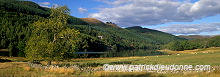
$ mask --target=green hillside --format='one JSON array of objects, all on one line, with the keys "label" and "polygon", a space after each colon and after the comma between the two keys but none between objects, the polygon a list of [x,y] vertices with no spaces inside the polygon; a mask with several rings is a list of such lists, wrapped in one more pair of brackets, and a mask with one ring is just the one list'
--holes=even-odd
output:
[{"label": "green hillside", "polygon": [[186,40],[186,39],[179,37],[175,36],[171,34],[159,31],[151,29],[139,27],[140,26],[136,26],[127,28],[126,29],[137,32],[138,33],[140,33],[148,38],[152,40],[154,40],[159,43],[161,44],[165,44],[175,40],[178,41],[182,40]]},{"label": "green hillside", "polygon": [[[160,49],[164,44],[168,44],[170,42],[178,40],[178,41],[185,40],[185,39],[180,38],[173,35],[155,30],[153,30],[145,28],[137,27],[123,28],[117,27],[117,25],[113,23],[104,23],[96,19],[92,19],[89,23],[88,20],[78,18],[71,16],[68,20],[68,25],[70,28],[74,28],[80,32],[79,37],[79,41],[77,44],[78,51],[100,51],[126,49]],[[42,20],[48,18],[50,14],[50,9],[48,8],[42,7],[37,4],[30,1],[24,1],[10,0],[4,1],[6,0],[0,0],[0,36],[1,34],[0,41],[0,49],[7,49],[10,51],[9,55],[12,56],[24,56],[24,52],[23,51],[25,50],[26,42],[29,38],[33,29],[33,23],[39,20]]]},{"label": "green hillside", "polygon": [[24,1],[10,0],[0,0],[0,4],[1,10],[5,10],[9,12],[15,12],[27,14],[32,15],[38,15],[46,17],[49,16],[49,8],[44,8],[40,6],[33,2],[28,1]]},{"label": "green hillside", "polygon": [[[86,25],[72,26],[81,32],[81,36],[82,40],[80,47],[82,49],[86,49],[82,47],[86,47],[87,49],[85,50],[94,51],[100,51],[110,49],[160,49],[163,45],[173,41],[178,41],[187,40],[170,34],[155,30],[144,28],[138,27],[122,28],[118,27],[114,27],[107,25],[102,22],[100,23],[103,25]],[[101,37],[103,38],[98,38]],[[98,24],[97,22],[96,24]],[[98,46],[98,50],[97,48]],[[82,44],[83,43],[85,44]]]}]

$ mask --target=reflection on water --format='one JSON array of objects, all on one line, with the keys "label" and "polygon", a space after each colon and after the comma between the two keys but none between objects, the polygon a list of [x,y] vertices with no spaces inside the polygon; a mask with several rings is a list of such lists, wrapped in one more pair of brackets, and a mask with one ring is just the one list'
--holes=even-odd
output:
[{"label": "reflection on water", "polygon": [[83,57],[81,56],[86,57],[123,57],[138,56],[147,56],[162,55],[167,55],[167,53],[160,52],[155,50],[148,50],[140,49],[138,50],[113,50],[101,52],[76,52],[77,55]]},{"label": "reflection on water", "polygon": [[107,53],[109,52],[75,52],[75,54],[100,54]]}]

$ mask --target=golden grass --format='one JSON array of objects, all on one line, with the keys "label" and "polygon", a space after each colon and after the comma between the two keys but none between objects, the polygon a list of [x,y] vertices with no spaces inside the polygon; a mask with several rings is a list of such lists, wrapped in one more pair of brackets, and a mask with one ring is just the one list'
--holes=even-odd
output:
[{"label": "golden grass", "polygon": [[190,50],[178,51],[164,50],[157,50],[163,52],[170,54],[190,54],[203,53],[208,53],[206,52],[211,53],[218,51],[220,51],[220,47],[211,47],[213,48],[199,49]]},{"label": "golden grass", "polygon": [[114,27],[119,27],[115,24],[106,24],[106,25]]},{"label": "golden grass", "polygon": [[208,73],[202,72],[185,73],[157,73],[141,72],[114,72],[98,71],[93,73],[93,76],[98,77],[220,77],[220,70],[218,70],[216,71]]},{"label": "golden grass", "polygon": [[94,72],[93,75],[93,76],[98,77],[159,77],[162,75],[160,74],[151,73],[143,72],[112,72],[100,71],[96,71],[98,72]]},{"label": "golden grass", "polygon": [[41,77],[42,74],[36,73],[38,72],[28,71],[23,71],[25,70],[29,70],[29,68],[28,67],[24,67],[22,66],[27,66],[27,64],[23,62],[6,62],[2,65],[6,66],[1,69],[0,70],[0,77]]},{"label": "golden grass", "polygon": [[30,71],[31,69],[31,67],[27,66],[26,66],[22,68],[26,71]]},{"label": "golden grass", "polygon": [[75,70],[68,68],[61,68],[57,69],[59,68],[49,69],[44,69],[32,68],[28,66],[27,62],[6,62],[4,63],[0,63],[0,77],[73,77],[76,75],[72,75],[75,73]]},{"label": "golden grass", "polygon": [[0,69],[8,68],[14,66],[12,64],[2,63],[0,63]]},{"label": "golden grass", "polygon": [[103,22],[97,19],[93,18],[79,18],[86,22],[90,24],[97,25],[105,25]]},{"label": "golden grass", "polygon": [[79,18],[86,22],[93,25],[103,26],[107,26],[118,27],[116,24],[106,24],[99,20],[94,18]]},{"label": "golden grass", "polygon": [[[52,61],[51,64],[59,64],[61,62],[57,61]],[[47,65],[47,61],[41,61],[40,63],[43,65]]]},{"label": "golden grass", "polygon": [[[3,63],[0,63],[0,77],[55,77],[64,76],[68,77],[73,76],[91,76],[95,77],[100,76],[109,77],[116,77],[114,76],[121,77],[150,77],[148,76],[158,77],[162,76],[163,77],[208,77],[206,76],[213,77],[220,77],[220,70],[215,70],[214,72],[208,73],[189,73],[185,74],[181,73],[175,74],[171,73],[163,74],[158,73],[138,72],[114,72],[100,71],[92,72],[91,74],[85,73],[81,71],[74,70],[70,68],[66,68],[62,67],[49,69],[44,69],[30,68],[27,64],[27,62],[7,62]],[[114,62],[127,61],[131,61],[133,65],[134,64],[186,64],[190,65],[203,64],[214,66],[218,66],[220,63],[219,64],[220,58],[220,52],[216,52],[220,50],[220,48],[208,48],[204,50],[202,49],[189,50],[183,51],[162,51],[165,52],[169,52],[175,55],[169,55],[171,56],[165,55],[160,55],[159,57],[155,56],[145,56],[137,57],[139,56],[129,57],[124,57],[104,58],[95,58],[75,59],[71,59],[74,60],[79,60],[75,62],[67,62],[73,64],[76,63],[102,63],[100,64]],[[53,64],[62,64],[68,63],[66,62],[53,62]],[[91,67],[94,69],[97,69],[102,67],[103,66],[99,66],[95,67]],[[199,54],[194,55],[190,53],[197,53]],[[11,57],[13,60],[17,57]],[[209,52],[208,54],[204,53],[202,52]],[[10,60],[10,57],[5,57]],[[180,55],[176,55],[177,54],[182,54]],[[45,62],[40,62],[43,63],[47,63]]]},{"label": "golden grass", "polygon": [[75,72],[76,71],[70,68],[67,68],[61,67],[59,68],[54,68],[42,70],[44,71],[53,73],[62,74],[74,74]]}]

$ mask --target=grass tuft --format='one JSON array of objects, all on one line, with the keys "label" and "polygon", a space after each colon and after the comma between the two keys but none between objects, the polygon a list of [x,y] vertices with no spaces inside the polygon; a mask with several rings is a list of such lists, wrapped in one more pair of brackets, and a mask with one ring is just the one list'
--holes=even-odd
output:
[{"label": "grass tuft", "polygon": [[27,66],[26,66],[22,68],[26,71],[30,71],[31,69],[31,67]]}]

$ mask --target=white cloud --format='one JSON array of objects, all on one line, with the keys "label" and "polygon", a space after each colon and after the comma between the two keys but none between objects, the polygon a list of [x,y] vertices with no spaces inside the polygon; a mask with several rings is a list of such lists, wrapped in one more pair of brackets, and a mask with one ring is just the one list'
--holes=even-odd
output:
[{"label": "white cloud", "polygon": [[50,3],[48,2],[40,2],[40,4],[45,5],[50,5]]},{"label": "white cloud", "polygon": [[177,0],[114,0],[112,1],[104,0],[101,2],[103,2],[110,5],[112,7],[104,8],[100,8],[99,12],[97,13],[92,13],[87,17],[95,18],[99,19],[103,21],[110,21],[115,23],[122,27],[125,27],[138,25],[143,26],[148,25],[152,25],[163,24],[169,22],[190,22],[194,20],[199,19],[206,17],[212,16],[220,14],[220,4],[219,6],[220,0],[200,0],[194,3],[189,3],[189,1],[186,1],[180,2]]},{"label": "white cloud", "polygon": [[39,2],[39,4],[41,7],[45,7],[49,8],[54,7],[55,8],[59,6],[58,4],[52,4],[49,2]]},{"label": "white cloud", "polygon": [[78,8],[78,11],[81,13],[83,13],[89,10],[86,9],[84,8],[79,7],[81,8]]},{"label": "white cloud", "polygon": [[199,34],[203,32],[207,32],[208,33],[218,31],[220,31],[220,22],[216,23],[209,23],[197,24],[185,25],[177,24],[164,27],[157,28],[157,30],[158,30],[169,33],[174,34]]},{"label": "white cloud", "polygon": [[52,3],[46,2],[40,2],[39,4],[40,6],[50,8],[49,5]]}]

